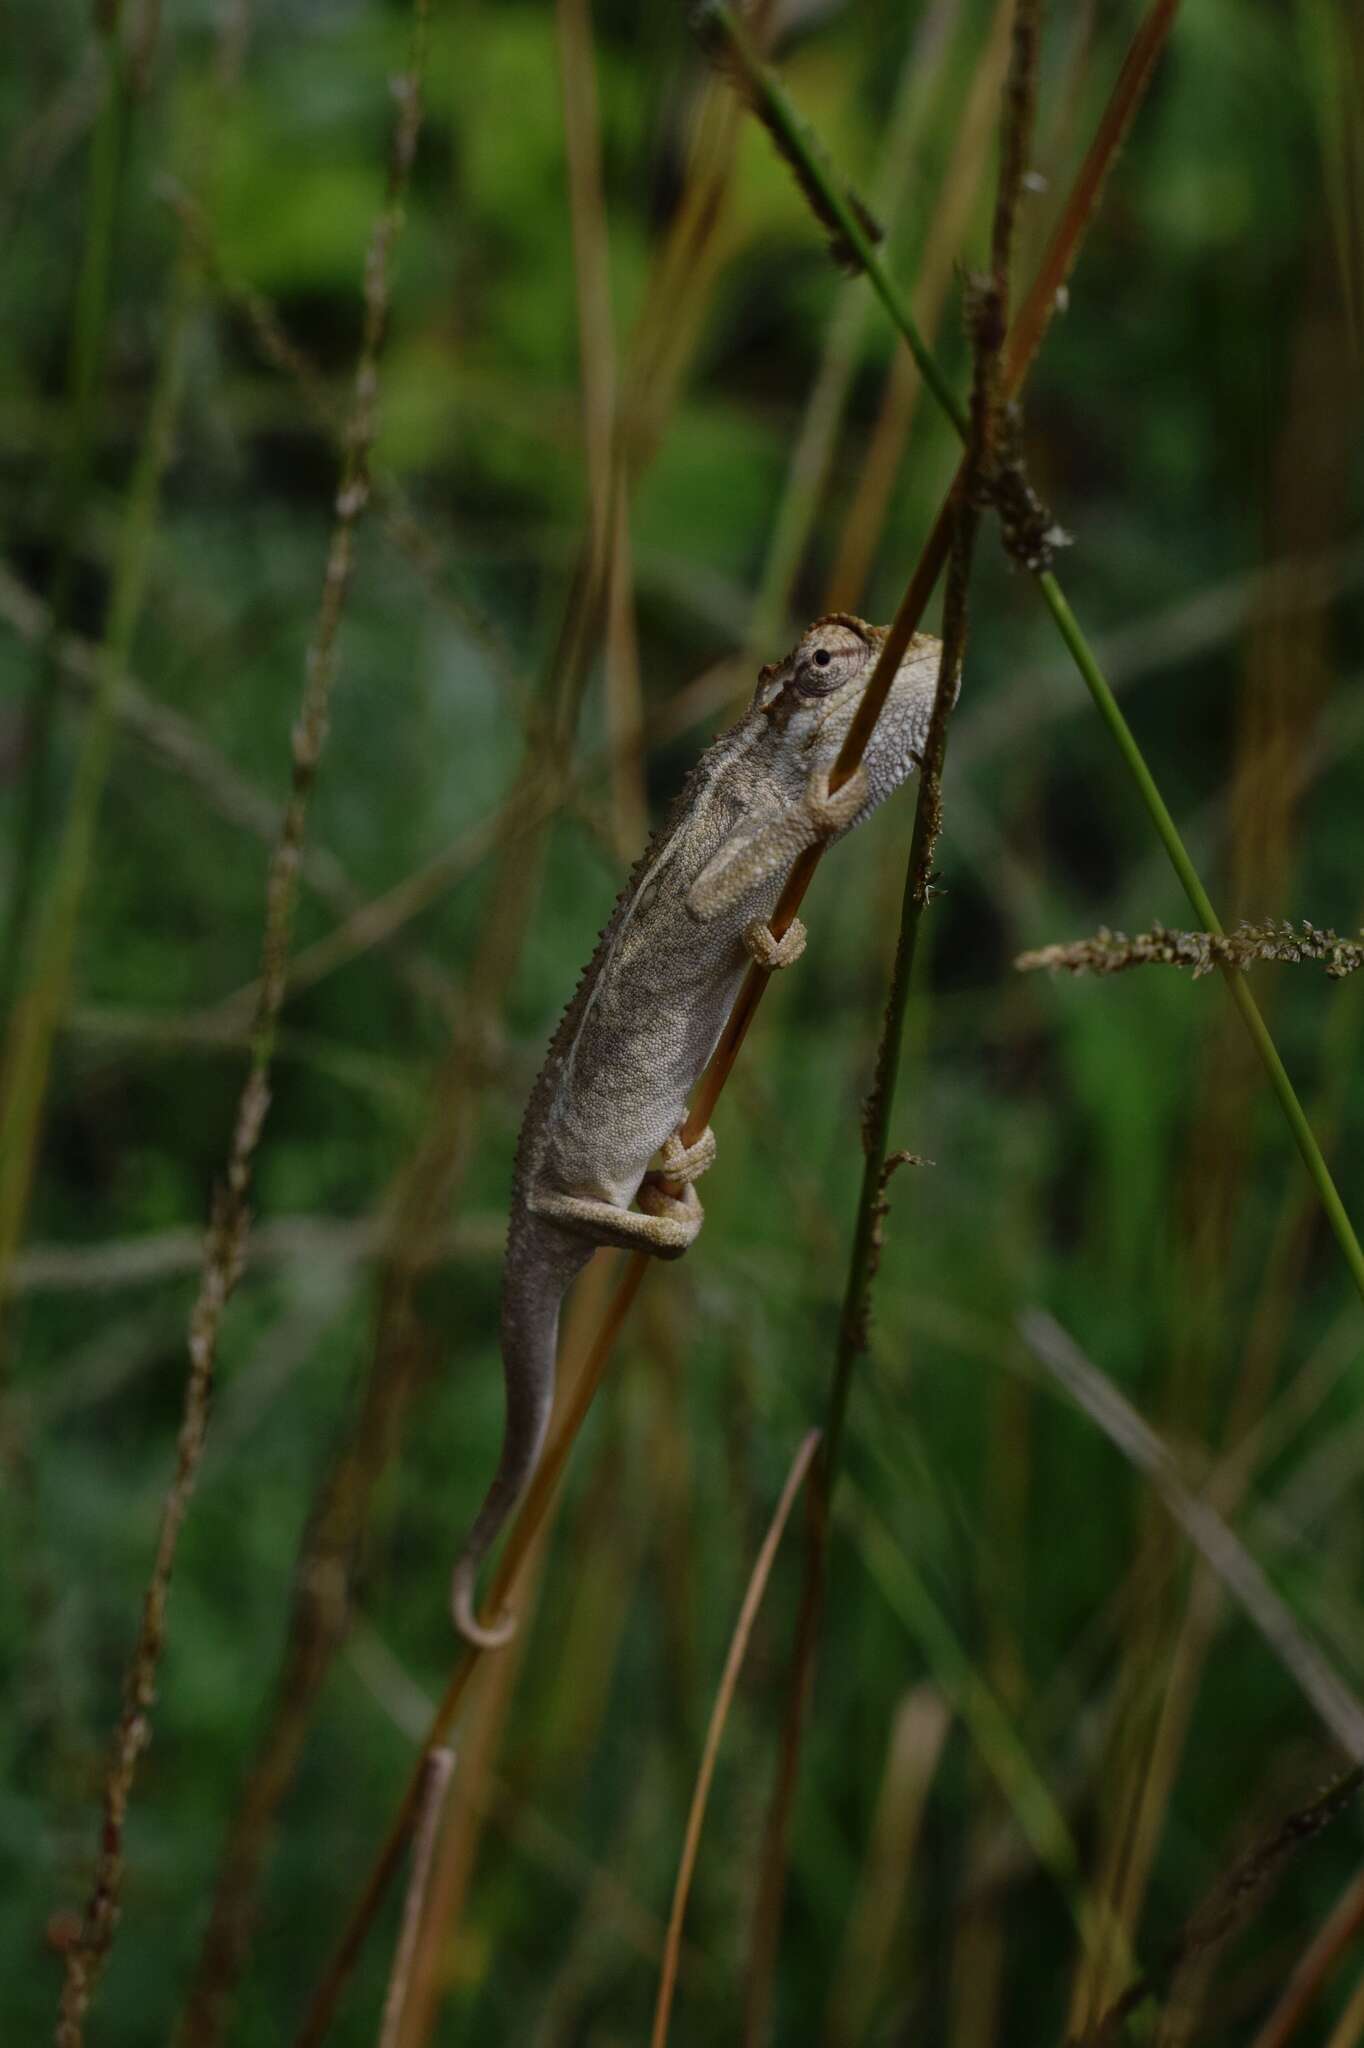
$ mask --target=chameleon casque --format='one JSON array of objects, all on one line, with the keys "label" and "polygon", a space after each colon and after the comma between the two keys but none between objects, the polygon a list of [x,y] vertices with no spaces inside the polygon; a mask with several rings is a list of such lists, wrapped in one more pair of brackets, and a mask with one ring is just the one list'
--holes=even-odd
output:
[{"label": "chameleon casque", "polygon": [[805,947],[805,929],[797,919],[779,941],[767,927],[793,860],[811,844],[831,841],[861,822],[920,762],[936,687],[939,642],[921,634],[910,643],[857,772],[831,796],[830,774],[886,633],[841,612],[814,622],[785,661],[762,668],[751,706],[702,756],[631,874],[560,1023],[527,1104],[517,1150],[504,1269],[501,1326],[507,1419],[499,1467],[454,1568],[452,1605],[456,1626],[469,1641],[491,1648],[509,1639],[512,1617],[485,1626],[475,1616],[475,1576],[540,1461],[553,1401],[560,1304],[570,1283],[600,1245],[677,1258],[694,1242],[704,1217],[693,1183],[715,1158],[710,1129],[689,1147],[679,1137],[691,1089],[706,1066],[751,961],[768,970],[793,964]]}]

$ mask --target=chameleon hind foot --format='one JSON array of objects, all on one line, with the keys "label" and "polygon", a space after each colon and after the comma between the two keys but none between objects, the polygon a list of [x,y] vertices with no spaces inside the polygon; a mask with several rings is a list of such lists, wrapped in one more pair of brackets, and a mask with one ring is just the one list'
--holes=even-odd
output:
[{"label": "chameleon hind foot", "polygon": [[691,1182],[683,1183],[679,1194],[673,1194],[657,1180],[649,1178],[642,1185],[636,1198],[643,1215],[635,1220],[646,1225],[649,1234],[647,1246],[642,1246],[665,1258],[677,1257],[688,1249],[699,1233],[704,1219],[702,1204]]},{"label": "chameleon hind foot", "polygon": [[659,1178],[675,1183],[689,1185],[710,1168],[716,1158],[716,1142],[712,1129],[708,1126],[691,1145],[685,1144],[679,1132],[669,1136],[660,1149]]}]

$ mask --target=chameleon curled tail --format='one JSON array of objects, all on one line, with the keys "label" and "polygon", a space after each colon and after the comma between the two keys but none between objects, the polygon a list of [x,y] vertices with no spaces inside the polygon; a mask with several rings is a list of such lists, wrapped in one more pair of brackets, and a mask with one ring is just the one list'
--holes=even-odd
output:
[{"label": "chameleon curled tail", "polygon": [[502,1337],[507,1405],[506,1426],[498,1469],[456,1562],[452,1582],[452,1612],[458,1630],[467,1640],[481,1648],[497,1648],[509,1640],[516,1626],[510,1613],[487,1627],[478,1621],[475,1609],[477,1571],[529,1483],[539,1461],[553,1406],[558,1325],[565,1280],[550,1269],[505,1292],[502,1319]]}]

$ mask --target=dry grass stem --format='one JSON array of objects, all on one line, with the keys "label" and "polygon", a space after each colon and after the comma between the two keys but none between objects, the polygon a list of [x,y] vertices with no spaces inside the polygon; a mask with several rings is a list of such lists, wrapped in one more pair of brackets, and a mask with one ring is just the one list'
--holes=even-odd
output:
[{"label": "dry grass stem", "polygon": [[1358,2048],[1358,2044],[1364,2039],[1364,1974],[1356,1980],[1354,1988],[1340,2014],[1337,2024],[1327,2039],[1324,2048]]},{"label": "dry grass stem", "polygon": [[427,1888],[455,1757],[452,1749],[442,1746],[425,1754],[418,1818],[413,1837],[412,1860],[397,1942],[376,2048],[399,2048],[404,2022],[413,1963],[426,1900]]},{"label": "dry grass stem", "polygon": [[[936,332],[975,208],[996,130],[998,100],[1008,56],[1014,0],[1000,0],[978,58],[956,130],[953,152],[920,257],[912,293],[915,316],[926,335]],[[887,373],[879,415],[856,469],[856,485],[825,591],[825,605],[829,610],[858,609],[888,517],[904,451],[916,413],[922,387],[915,363],[906,351],[896,350]]]},{"label": "dry grass stem", "polygon": [[578,322],[584,453],[589,497],[589,580],[604,590],[606,704],[611,742],[613,827],[617,853],[630,860],[648,832],[642,769],[643,707],[635,622],[627,476],[615,456],[618,382],[590,0],[557,0],[556,12]]},{"label": "dry grass stem", "polygon": [[[764,658],[788,627],[793,592],[824,498],[871,308],[866,293],[854,287],[839,293],[827,331],[818,374],[812,383],[788,465],[761,578],[749,610],[746,647]],[[961,0],[940,0],[912,23],[893,104],[882,139],[872,202],[892,241],[909,192],[925,114],[945,82]],[[956,169],[964,154],[973,174],[967,181],[967,206],[973,198],[987,124],[979,120],[965,144],[959,139],[941,203],[934,216],[931,243],[920,259],[913,306],[922,326],[931,332],[951,278],[951,266],[965,226]],[[977,67],[969,105],[992,108],[996,83],[989,53]],[[823,611],[859,610],[860,580],[850,597],[827,595]],[[1012,0],[999,0],[990,53],[1005,47],[998,25],[1006,24]],[[919,388],[913,366],[897,351],[892,378],[898,383],[902,363],[911,390]],[[867,459],[854,466],[861,472],[855,503],[861,504]],[[926,281],[931,270],[939,286],[931,296]]]},{"label": "dry grass stem", "polygon": [[684,1919],[718,1753],[752,1631],[791,1508],[810,1470],[820,1442],[820,1432],[812,1429],[802,1441],[787,1476],[778,1504],[754,1566],[735,1626],[706,1735],[689,1813],[675,1886],[651,2036],[651,2048],[664,2048],[668,2037]]},{"label": "dry grass stem", "polygon": [[1180,1475],[1171,1452],[1102,1373],[1084,1355],[1057,1322],[1043,1311],[1030,1309],[1020,1320],[1020,1333],[1027,1348],[1137,1469],[1150,1480],[1163,1504],[1237,1602],[1346,1755],[1364,1761],[1364,1706],[1331,1668],[1254,1559],[1215,1509],[1191,1490]]},{"label": "dry grass stem", "polygon": [[200,1290],[189,1320],[190,1365],[172,1482],[164,1502],[156,1548],[105,1785],[101,1847],[80,1937],[67,1952],[56,2039],[59,2048],[80,2048],[87,2010],[116,1929],[124,1870],[124,1822],[140,1756],[150,1739],[156,1677],[164,1647],[170,1575],[203,1450],[219,1333],[226,1304],[242,1272],[250,1221],[248,1203],[254,1158],[270,1105],[269,1073],[275,1023],[282,999],[308,805],[324,745],[339,629],[352,567],[355,528],[367,499],[366,468],[376,424],[377,364],[388,312],[391,256],[420,125],[420,85],[429,0],[415,0],[411,69],[395,86],[398,105],[386,199],[375,226],[365,265],[363,341],[355,378],[353,405],[318,618],[309,648],[299,718],[293,733],[291,790],[267,880],[260,999],[254,1021],[250,1065],[238,1104],[225,1175],[216,1197],[205,1245]]},{"label": "dry grass stem", "polygon": [[[37,1244],[22,1253],[13,1268],[13,1293],[101,1292],[141,1286],[199,1270],[203,1255],[203,1234],[186,1226],[88,1245]],[[281,1217],[255,1227],[250,1238],[251,1271],[288,1262],[353,1264],[382,1257],[389,1233],[381,1217],[342,1221],[320,1214]],[[421,1247],[423,1268],[461,1259],[499,1257],[505,1237],[505,1221],[500,1215],[462,1216],[457,1224]]]},{"label": "dry grass stem", "polygon": [[1315,963],[1323,965],[1329,978],[1343,980],[1364,966],[1364,942],[1339,937],[1333,930],[1271,919],[1257,925],[1245,921],[1228,933],[1170,930],[1157,923],[1150,931],[1133,937],[1102,927],[1093,938],[1051,945],[1019,954],[1014,964],[1019,971],[1051,970],[1077,974],[1111,975],[1148,964],[1163,964],[1191,970],[1195,978],[1223,967],[1243,971],[1258,962]]},{"label": "dry grass stem", "polygon": [[1154,69],[1175,24],[1181,0],[1152,0],[1138,27],[1084,159],[1070,189],[1058,223],[1008,341],[1005,379],[1007,396],[1018,392],[1037,354],[1075,264],[1088,224],[1097,210],[1105,184],[1151,82]]}]

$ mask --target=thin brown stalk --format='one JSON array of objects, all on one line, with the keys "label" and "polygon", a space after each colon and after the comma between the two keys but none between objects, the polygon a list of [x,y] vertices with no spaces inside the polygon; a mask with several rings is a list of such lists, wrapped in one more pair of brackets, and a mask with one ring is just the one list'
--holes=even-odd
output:
[{"label": "thin brown stalk", "polygon": [[435,1220],[449,1213],[443,1199],[456,1178],[466,1138],[463,1110],[471,1071],[471,1051],[462,1032],[438,1075],[426,1135],[401,1175],[384,1220],[371,1360],[350,1425],[335,1448],[314,1495],[297,1562],[283,1656],[266,1720],[235,1806],[218,1870],[209,1917],[178,2035],[187,2048],[208,2048],[221,2037],[254,1929],[258,1895],[276,1817],[303,1753],[316,1701],[347,1628],[352,1564],[375,1488],[392,1454],[419,1381],[435,1362],[435,1340],[416,1313],[415,1288],[440,1239]]},{"label": "thin brown stalk", "polygon": [[1177,16],[1180,0],[1153,0],[1136,32],[1079,172],[1073,182],[1057,226],[1010,337],[1006,354],[1005,386],[1008,397],[1017,393],[1038,353],[1061,294],[1074,267],[1088,224],[1097,210],[1108,175],[1121,150]]},{"label": "thin brown stalk", "polygon": [[1254,2038],[1250,2048],[1285,2048],[1317,2001],[1331,1975],[1364,1931],[1364,1871],[1351,1880],[1297,1963],[1279,2000]]},{"label": "thin brown stalk", "polygon": [[[996,127],[996,109],[1008,53],[1013,0],[999,0],[957,125],[953,151],[917,270],[912,301],[916,320],[930,340],[938,327],[975,208]],[[916,366],[906,350],[896,349],[888,371],[879,414],[857,466],[857,482],[823,600],[827,610],[858,610],[885,524],[922,388]]]},{"label": "thin brown stalk", "polygon": [[811,1468],[822,1434],[814,1429],[803,1438],[787,1476],[779,1501],[751,1574],[736,1623],[706,1735],[684,1837],[684,1842],[675,1885],[651,2036],[651,2048],[665,2048],[668,2036],[684,1919],[718,1753],[747,1648],[785,1526],[797,1494]]},{"label": "thin brown stalk", "polygon": [[[1127,53],[1089,149],[1073,183],[1046,252],[1009,333],[1005,353],[1002,397],[1007,401],[1017,396],[1041,347],[1102,194],[1102,190],[1148,86],[1156,62],[1173,26],[1180,0],[1153,0]],[[945,514],[950,492],[926,546],[923,570],[930,590],[946,557],[949,535]]]},{"label": "thin brown stalk", "polygon": [[556,11],[578,322],[584,448],[590,511],[591,575],[605,591],[606,704],[612,747],[613,823],[618,852],[631,859],[646,835],[647,820],[642,775],[642,702],[633,600],[628,495],[625,478],[615,462],[617,375],[590,0],[557,0]]},{"label": "thin brown stalk", "polygon": [[1065,1330],[1046,1313],[1030,1309],[1020,1320],[1020,1333],[1027,1348],[1152,1485],[1166,1509],[1239,1604],[1275,1656],[1344,1752],[1357,1762],[1364,1759],[1364,1706],[1341,1680],[1265,1576],[1262,1569],[1210,1503],[1192,1492],[1180,1475],[1170,1451],[1104,1375],[1084,1355]]},{"label": "thin brown stalk", "polygon": [[1336,2025],[1326,2042],[1325,2048],[1358,2048],[1358,2044],[1364,2039],[1364,1974],[1356,1980],[1354,1988],[1341,2013]]},{"label": "thin brown stalk", "polygon": [[399,2048],[408,2000],[413,1961],[423,1917],[430,1874],[455,1757],[452,1749],[444,1747],[429,1752],[424,1758],[418,1817],[413,1836],[412,1863],[378,2039],[376,2048]]},{"label": "thin brown stalk", "polygon": [[105,1785],[101,1847],[80,1938],[68,1951],[56,2037],[58,2048],[81,2048],[87,2011],[115,1933],[124,1876],[124,1823],[140,1757],[149,1742],[157,1673],[164,1647],[170,1576],[203,1450],[219,1335],[225,1308],[242,1271],[250,1220],[248,1204],[254,1160],[269,1107],[269,1073],[275,1026],[282,999],[309,800],[323,750],[337,659],[337,640],[351,574],[356,526],[366,502],[366,465],[376,426],[377,364],[388,316],[391,258],[420,125],[420,85],[430,0],[415,0],[410,68],[400,85],[386,198],[373,232],[365,267],[363,340],[354,383],[352,412],[319,611],[308,653],[299,717],[293,733],[291,791],[267,880],[262,955],[262,991],[253,1026],[250,1064],[238,1104],[224,1180],[217,1193],[205,1247],[201,1283],[188,1328],[190,1360],[174,1475],[163,1506],[157,1544]]},{"label": "thin brown stalk", "polygon": [[[809,393],[774,519],[764,570],[750,608],[746,644],[751,653],[768,653],[787,625],[793,591],[825,493],[870,311],[867,295],[851,283],[839,294],[827,332],[820,368]],[[891,245],[907,192],[923,114],[942,90],[953,25],[961,14],[960,0],[940,0],[912,23],[893,106],[880,145],[880,165],[872,193],[872,205]],[[931,334],[950,280],[952,261],[963,230],[956,217],[957,165],[964,149],[960,136],[933,221],[929,245],[918,262],[913,304],[918,322]],[[978,69],[969,106],[994,99],[980,84],[989,58]],[[856,611],[857,601],[829,595],[822,609]],[[926,281],[934,266],[934,251],[942,252],[937,296],[930,294]],[[905,380],[917,392],[917,375],[909,362]],[[999,0],[999,19],[1006,20],[1012,0]],[[898,377],[903,357],[896,351],[893,375]],[[983,163],[983,131],[974,138]],[[863,485],[868,464],[859,464]],[[968,20],[965,34],[975,34]]]},{"label": "thin brown stalk", "polygon": [[[527,1637],[521,1633],[505,1658],[493,1660],[482,1672],[462,1720],[460,1734],[460,1767],[435,1849],[418,1926],[413,1931],[404,2019],[391,2048],[416,2048],[434,2038],[442,2000],[450,1987],[452,1957],[457,1947],[460,1921],[474,1876],[489,1802],[489,1782],[520,1672]],[[537,1546],[537,1564],[544,1547]]]}]

